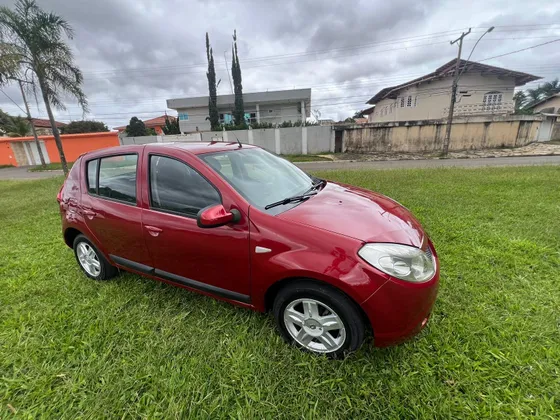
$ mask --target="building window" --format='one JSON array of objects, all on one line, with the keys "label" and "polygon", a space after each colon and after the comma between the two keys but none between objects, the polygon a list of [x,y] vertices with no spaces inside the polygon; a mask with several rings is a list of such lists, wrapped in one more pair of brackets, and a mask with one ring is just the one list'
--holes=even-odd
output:
[{"label": "building window", "polygon": [[406,98],[402,97],[400,99],[400,106],[401,108],[405,106],[405,99]]},{"label": "building window", "polygon": [[269,113],[273,113],[273,109],[269,109],[268,111]]},{"label": "building window", "polygon": [[418,100],[418,96],[415,96],[414,101],[414,107],[418,106],[417,105]]},{"label": "building window", "polygon": [[409,95],[407,98],[407,107],[411,107],[412,105],[412,96]]},{"label": "building window", "polygon": [[188,121],[189,117],[188,118],[188,113],[186,112],[182,112],[178,114],[179,120],[182,121]]},{"label": "building window", "polygon": [[256,112],[252,112],[250,113],[245,113],[244,117],[246,122],[250,124],[253,123],[257,123]]},{"label": "building window", "polygon": [[483,99],[482,110],[490,112],[490,111],[501,110],[502,106],[502,93],[494,91],[495,92],[489,92],[485,94]]},{"label": "building window", "polygon": [[220,113],[219,116],[219,122],[222,124],[232,124],[233,122],[233,118],[232,114],[228,113]]}]

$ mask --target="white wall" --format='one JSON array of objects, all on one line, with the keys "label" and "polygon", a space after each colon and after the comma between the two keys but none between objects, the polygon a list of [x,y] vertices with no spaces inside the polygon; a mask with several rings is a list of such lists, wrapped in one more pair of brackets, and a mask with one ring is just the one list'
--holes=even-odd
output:
[{"label": "white wall", "polygon": [[236,142],[238,138],[241,143],[256,145],[274,153],[283,154],[315,154],[326,153],[334,151],[333,130],[331,126],[309,126],[307,127],[295,127],[225,131],[210,131],[185,135],[152,136],[138,137],[124,137],[120,139],[121,145],[154,143],[161,142],[204,141],[216,141]]},{"label": "white wall", "polygon": [[[398,92],[398,99],[384,99],[376,104],[375,112],[369,115],[368,122],[376,122],[411,121],[419,120],[440,119],[447,116],[450,99],[450,94],[452,82],[452,77],[411,86]],[[494,91],[502,93],[503,113],[513,107],[513,94],[515,85],[513,77],[500,79],[496,76],[488,75],[483,76],[477,73],[465,73],[460,78],[457,91],[457,99],[454,112],[458,115],[469,110],[478,111],[483,114],[482,106],[484,95],[489,92]],[[407,106],[408,95],[412,97],[411,106]],[[401,100],[404,96],[405,107],[401,107]]]}]

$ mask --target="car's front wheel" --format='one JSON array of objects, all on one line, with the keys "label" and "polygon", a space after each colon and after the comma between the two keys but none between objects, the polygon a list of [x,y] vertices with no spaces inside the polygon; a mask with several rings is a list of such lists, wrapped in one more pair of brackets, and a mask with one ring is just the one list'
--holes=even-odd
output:
[{"label": "car's front wheel", "polygon": [[329,286],[309,281],[294,282],[280,290],[274,302],[273,311],[279,331],[286,341],[308,351],[319,354],[324,354],[332,358],[340,358],[358,349],[364,341],[365,327],[363,319],[359,310],[351,299],[343,293]]},{"label": "car's front wheel", "polygon": [[91,242],[83,235],[79,235],[74,239],[73,247],[76,259],[80,267],[88,277],[97,280],[106,280],[111,278],[118,274],[118,269],[110,264]]}]

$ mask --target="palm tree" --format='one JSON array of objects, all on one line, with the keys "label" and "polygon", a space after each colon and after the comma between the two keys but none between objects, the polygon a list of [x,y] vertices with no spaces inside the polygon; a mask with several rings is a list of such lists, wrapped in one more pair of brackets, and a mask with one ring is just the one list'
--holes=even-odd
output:
[{"label": "palm tree", "polygon": [[23,118],[18,116],[19,117],[11,117],[9,122],[3,128],[5,131],[7,136],[12,137],[25,137],[31,134],[31,127],[29,123]]},{"label": "palm tree", "polygon": [[547,82],[546,82],[539,86],[539,87],[542,91],[544,97],[547,98],[557,93],[560,93],[560,80],[557,78],[551,81]]},{"label": "palm tree", "polygon": [[520,90],[513,95],[513,99],[515,107],[515,111],[518,112],[522,109],[523,109],[526,104],[528,100],[527,96],[524,91]]},{"label": "palm tree", "polygon": [[30,80],[30,87],[36,95],[38,83],[51,125],[64,173],[68,175],[68,168],[58,128],[56,126],[51,105],[62,110],[67,109],[62,101],[62,96],[69,95],[74,97],[85,113],[87,109],[87,99],[82,89],[83,76],[78,67],[74,65],[74,59],[72,51],[63,38],[64,34],[68,39],[73,39],[73,29],[65,19],[53,13],[46,12],[37,6],[35,0],[17,0],[14,11],[7,7],[0,7],[0,38],[9,48],[0,48],[0,61],[17,62],[18,66],[11,78]]},{"label": "palm tree", "polygon": [[525,104],[529,107],[533,104],[541,100],[543,96],[543,92],[541,86],[538,87],[534,89],[527,89],[525,93],[526,93],[527,99],[527,104]]}]

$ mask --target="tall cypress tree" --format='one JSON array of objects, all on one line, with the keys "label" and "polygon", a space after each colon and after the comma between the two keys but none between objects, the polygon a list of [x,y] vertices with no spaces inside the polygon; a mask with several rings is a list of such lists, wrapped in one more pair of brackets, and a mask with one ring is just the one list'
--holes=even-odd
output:
[{"label": "tall cypress tree", "polygon": [[234,30],[233,38],[232,53],[232,75],[234,87],[234,93],[235,97],[234,106],[233,116],[235,125],[240,126],[245,124],[244,114],[245,115],[243,98],[241,69],[240,68],[238,55],[237,44],[236,30]]},{"label": "tall cypress tree", "polygon": [[217,105],[217,93],[216,78],[214,62],[213,55],[213,51],[210,45],[208,33],[206,33],[206,49],[208,65],[207,77],[208,81],[209,93],[209,119],[211,126],[211,130],[219,130],[220,126],[219,121],[219,115]]}]

